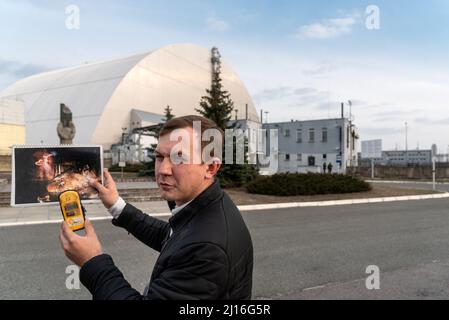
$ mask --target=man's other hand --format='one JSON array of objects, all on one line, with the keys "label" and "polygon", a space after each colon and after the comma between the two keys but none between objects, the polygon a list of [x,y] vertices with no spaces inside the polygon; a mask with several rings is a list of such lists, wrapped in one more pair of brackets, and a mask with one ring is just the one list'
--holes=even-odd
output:
[{"label": "man's other hand", "polygon": [[81,236],[72,231],[68,225],[65,221],[62,222],[60,234],[59,239],[66,256],[73,262],[80,267],[81,267],[87,262],[91,259],[97,256],[102,254],[102,248],[101,244],[98,239],[94,229],[92,225],[88,219],[86,219],[85,224],[86,236]]},{"label": "man's other hand", "polygon": [[111,208],[115,204],[119,198],[119,196],[115,182],[107,169],[104,169],[104,186],[96,180],[92,179],[89,180],[89,185],[96,189],[103,204],[107,209]]}]

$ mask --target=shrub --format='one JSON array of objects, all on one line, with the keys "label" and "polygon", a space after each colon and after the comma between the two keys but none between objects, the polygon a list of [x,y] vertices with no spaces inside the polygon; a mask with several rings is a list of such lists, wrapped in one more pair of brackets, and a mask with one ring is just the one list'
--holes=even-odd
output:
[{"label": "shrub", "polygon": [[328,174],[308,173],[304,174],[296,173],[282,173],[269,176],[260,176],[246,185],[247,191],[251,193],[280,196],[308,195],[329,194],[341,194],[348,193],[363,192],[371,190],[370,184],[360,179],[345,175],[339,174]]}]

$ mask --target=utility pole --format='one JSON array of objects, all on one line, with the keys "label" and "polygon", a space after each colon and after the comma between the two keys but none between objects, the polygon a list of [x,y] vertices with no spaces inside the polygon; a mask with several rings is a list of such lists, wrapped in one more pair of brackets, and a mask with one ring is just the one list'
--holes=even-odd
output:
[{"label": "utility pole", "polygon": [[436,160],[435,156],[432,156],[432,174],[433,188],[434,192],[436,189]]},{"label": "utility pole", "polygon": [[354,138],[352,132],[352,104],[351,100],[348,100],[349,108],[349,127],[350,141],[349,148],[350,146],[349,153],[349,157],[350,161],[349,163],[352,168],[353,162],[353,156],[352,152],[353,148],[352,146],[354,142]]},{"label": "utility pole", "polygon": [[405,150],[408,151],[408,124],[409,123],[405,122]]}]

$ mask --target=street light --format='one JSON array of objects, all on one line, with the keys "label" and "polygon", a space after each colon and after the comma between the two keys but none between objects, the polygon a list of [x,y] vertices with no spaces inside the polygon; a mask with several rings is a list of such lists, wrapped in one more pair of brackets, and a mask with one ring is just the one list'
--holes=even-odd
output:
[{"label": "street light", "polygon": [[352,168],[353,164],[353,156],[352,152],[354,143],[355,142],[354,139],[352,128],[353,127],[352,122],[352,101],[350,100],[348,100],[349,110],[349,118],[350,144],[350,148],[349,152],[350,158],[350,165]]},{"label": "street light", "polygon": [[408,124],[409,123],[405,122],[405,155],[406,163],[408,166]]}]

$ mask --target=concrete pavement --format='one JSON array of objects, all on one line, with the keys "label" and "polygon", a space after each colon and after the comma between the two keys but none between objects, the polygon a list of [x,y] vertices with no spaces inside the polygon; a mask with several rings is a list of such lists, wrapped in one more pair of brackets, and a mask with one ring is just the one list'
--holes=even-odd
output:
[{"label": "concrete pavement", "polygon": [[[157,188],[157,183],[153,181],[150,181],[146,182],[117,182],[116,184],[118,189],[142,189]],[[11,192],[11,184],[0,184],[0,192]]]},{"label": "concrete pavement", "polygon": [[[252,236],[254,247],[253,297],[259,299],[449,299],[449,199],[434,199],[421,201],[387,202],[373,204],[320,207],[293,208],[244,212],[243,216]],[[90,299],[90,294],[83,288],[70,290],[66,286],[66,269],[71,263],[63,254],[58,241],[59,226],[54,224],[8,227],[0,229],[0,299]],[[140,291],[145,287],[158,254],[136,240],[124,230],[115,227],[108,221],[95,221],[94,226],[106,252],[112,255],[115,262],[131,285]],[[366,267],[370,265],[377,265],[380,270],[380,290],[368,290],[364,284],[367,276]]]},{"label": "concrete pavement", "polygon": [[[408,201],[412,201],[449,198],[449,193],[441,193],[437,194],[391,197],[360,199],[337,200],[304,202],[272,203],[266,204],[244,205],[238,206],[240,211],[253,211],[308,207],[322,207],[341,206],[361,204],[369,204],[389,202]],[[36,224],[60,223],[62,219],[58,205],[46,205],[48,206],[28,207],[0,207],[0,227]],[[170,212],[166,201],[152,201],[148,202],[136,202],[138,203],[129,202],[144,212],[153,216],[170,216]],[[100,202],[92,204],[84,204],[86,211],[86,216],[93,221],[112,219],[110,215]]]},{"label": "concrete pavement", "polygon": [[[2,226],[14,224],[20,225],[21,224],[34,224],[53,223],[62,221],[60,209],[58,205],[46,205],[48,206],[26,207],[0,207],[0,227]],[[153,201],[149,202],[132,203],[137,207],[145,212],[148,212],[155,216],[168,215],[169,211],[166,201]],[[86,209],[86,216],[90,218],[91,220],[110,219],[110,215],[104,207],[101,202],[99,202],[92,204],[83,204]]]}]

